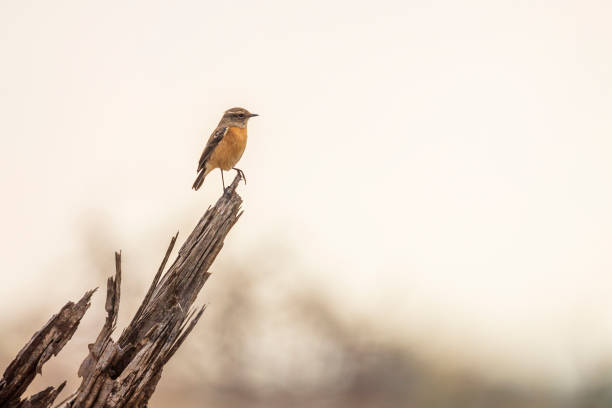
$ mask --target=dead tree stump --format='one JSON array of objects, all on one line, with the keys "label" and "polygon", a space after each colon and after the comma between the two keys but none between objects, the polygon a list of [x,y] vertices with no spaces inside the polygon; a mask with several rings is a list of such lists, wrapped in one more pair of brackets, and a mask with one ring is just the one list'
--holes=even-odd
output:
[{"label": "dead tree stump", "polygon": [[[160,380],[163,368],[189,334],[204,312],[205,307],[193,308],[193,303],[210,275],[208,270],[222,248],[225,237],[241,215],[242,200],[235,190],[241,178],[239,174],[214,206],[208,209],[179,251],[177,258],[164,275],[164,269],[177,238],[173,237],[161,264],[143,301],[130,323],[116,341],[111,336],[115,328],[120,302],[121,266],[121,253],[115,253],[116,268],[115,275],[108,278],[105,309],[107,313],[106,320],[95,342],[89,345],[89,352],[78,370],[78,374],[83,380],[77,390],[58,406],[66,408],[95,408],[145,407]],[[20,398],[43,365],[52,355],[56,355],[70,339],[90,305],[93,290],[88,292],[76,303],[69,302],[40,329],[24,347],[6,369],[0,383],[0,408],[50,408],[66,382],[56,387],[50,387],[26,399]]]}]

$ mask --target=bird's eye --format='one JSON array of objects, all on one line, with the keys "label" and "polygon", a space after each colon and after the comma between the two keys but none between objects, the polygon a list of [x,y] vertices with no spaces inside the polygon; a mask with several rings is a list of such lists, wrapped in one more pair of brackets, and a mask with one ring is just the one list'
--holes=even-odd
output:
[{"label": "bird's eye", "polygon": [[241,112],[238,116],[241,118],[244,118],[246,116],[242,113]]}]

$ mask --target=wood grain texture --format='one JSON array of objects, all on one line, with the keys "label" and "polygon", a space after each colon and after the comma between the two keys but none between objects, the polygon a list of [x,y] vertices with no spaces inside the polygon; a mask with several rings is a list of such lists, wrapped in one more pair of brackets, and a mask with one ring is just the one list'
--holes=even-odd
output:
[{"label": "wood grain texture", "polygon": [[[203,314],[205,307],[192,307],[195,299],[210,275],[209,269],[223,245],[224,240],[230,230],[240,217],[242,200],[235,190],[241,178],[238,174],[214,206],[209,208],[202,217],[179,251],[176,259],[164,275],[164,269],[178,236],[174,236],[150,287],[133,319],[116,341],[111,337],[116,326],[121,296],[121,253],[115,253],[116,270],[114,277],[108,278],[105,308],[107,317],[94,343],[89,345],[89,352],[78,370],[78,375],[83,379],[77,390],[58,405],[65,408],[92,408],[145,407],[160,380],[164,366],[185,340]],[[7,369],[0,385],[0,407],[50,407],[63,386],[47,389],[23,402],[20,397],[46,360],[53,354],[57,353],[69,339],[89,305],[91,290],[76,304],[69,303],[41,329],[25,347]]]},{"label": "wood grain texture", "polygon": [[40,329],[21,350],[16,357],[6,369],[0,382],[0,407],[46,407],[50,405],[61,390],[64,384],[56,388],[50,387],[22,402],[21,396],[33,380],[37,374],[41,374],[42,367],[50,358],[58,353],[70,339],[76,330],[82,318],[89,307],[91,297],[95,290],[87,291],[77,303],[69,302]]}]

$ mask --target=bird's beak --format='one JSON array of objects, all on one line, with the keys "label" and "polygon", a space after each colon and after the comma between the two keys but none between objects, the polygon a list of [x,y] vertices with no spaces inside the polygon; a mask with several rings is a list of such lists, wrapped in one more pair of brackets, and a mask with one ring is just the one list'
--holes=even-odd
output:
[{"label": "bird's beak", "polygon": [[248,117],[255,117],[260,115],[254,113],[250,113],[250,116]]}]

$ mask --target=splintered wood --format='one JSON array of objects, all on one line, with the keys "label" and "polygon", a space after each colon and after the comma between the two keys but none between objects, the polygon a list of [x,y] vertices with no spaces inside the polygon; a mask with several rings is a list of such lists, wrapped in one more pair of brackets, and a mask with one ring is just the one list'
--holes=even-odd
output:
[{"label": "splintered wood", "polygon": [[[107,316],[103,326],[94,343],[89,345],[89,352],[78,370],[78,374],[82,381],[78,389],[59,405],[66,408],[95,408],[145,407],[160,380],[163,367],[174,354],[194,327],[204,312],[204,307],[194,308],[193,303],[210,275],[208,270],[223,246],[223,241],[230,230],[240,217],[242,200],[235,190],[241,178],[238,174],[235,179],[215,205],[208,209],[179,251],[177,258],[164,275],[165,267],[178,236],[173,237],[164,258],[142,303],[130,323],[116,341],[111,337],[116,326],[121,294],[121,253],[115,253],[116,268],[115,275],[108,278],[105,308]],[[56,355],[70,339],[88,308],[93,291],[88,291],[77,304],[70,302],[32,337],[5,371],[0,383],[0,408],[50,408],[66,383],[56,387],[50,387],[26,399],[20,398],[43,365],[52,355]]]}]

